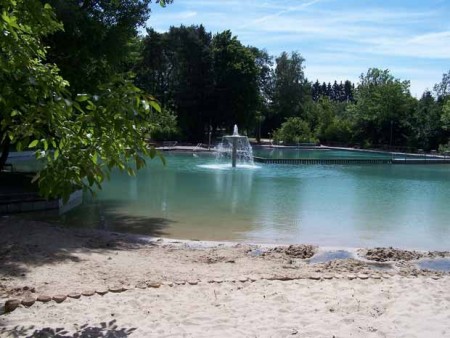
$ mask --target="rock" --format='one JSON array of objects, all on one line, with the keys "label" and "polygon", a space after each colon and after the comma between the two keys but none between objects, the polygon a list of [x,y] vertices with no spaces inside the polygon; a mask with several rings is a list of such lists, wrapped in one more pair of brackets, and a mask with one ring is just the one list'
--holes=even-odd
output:
[{"label": "rock", "polygon": [[62,303],[65,299],[66,301],[67,296],[66,295],[58,294],[59,295],[54,295],[53,298],[54,301],[58,303]]},{"label": "rock", "polygon": [[140,283],[137,283],[135,287],[139,289],[146,289],[147,287],[148,286],[144,283],[142,282],[138,282]]},{"label": "rock", "polygon": [[147,283],[147,286],[150,288],[160,288],[161,284],[162,283],[154,282],[149,282],[151,283]]},{"label": "rock", "polygon": [[85,290],[81,292],[82,295],[88,297],[93,296],[95,294],[95,290]]},{"label": "rock", "polygon": [[315,280],[320,280],[320,276],[318,275],[312,275],[308,277],[310,278],[308,279]]},{"label": "rock", "polygon": [[20,301],[17,299],[10,299],[5,302],[5,307],[4,305],[5,310],[5,314],[6,313],[14,311],[20,304]]},{"label": "rock", "polygon": [[221,283],[224,281],[221,279],[214,279],[213,282],[216,283]]},{"label": "rock", "polygon": [[45,303],[51,301],[51,297],[47,295],[40,295],[37,297],[37,301],[43,302]]},{"label": "rock", "polygon": [[193,285],[197,285],[198,283],[198,281],[196,280],[192,280],[188,281],[188,284]]},{"label": "rock", "polygon": [[248,278],[244,277],[240,277],[238,280],[243,283],[248,281]]},{"label": "rock", "polygon": [[170,287],[173,287],[174,283],[173,285],[173,282],[167,282],[163,284]]},{"label": "rock", "polygon": [[348,276],[347,274],[347,278],[350,280],[352,280],[356,278],[357,277],[353,274],[349,274]]},{"label": "rock", "polygon": [[379,279],[377,280],[381,279],[381,276],[377,274],[373,275],[372,274],[371,278],[375,279]]},{"label": "rock", "polygon": [[331,280],[333,277],[334,276],[328,275],[324,275],[323,278],[327,280]]},{"label": "rock", "polygon": [[184,281],[175,281],[174,283],[177,285],[184,285],[187,283]]},{"label": "rock", "polygon": [[109,287],[109,291],[115,293],[119,293],[125,290],[123,288],[122,286],[111,286],[113,287]]},{"label": "rock", "polygon": [[67,295],[69,298],[78,299],[81,297],[81,294],[76,292],[71,292],[73,293],[70,293]]},{"label": "rock", "polygon": [[104,294],[108,293],[108,289],[106,288],[99,288],[101,289],[97,289],[96,292],[97,294],[102,295],[106,295]]},{"label": "rock", "polygon": [[27,307],[29,307],[33,305],[35,303],[36,299],[33,297],[27,297],[23,299],[22,298],[21,304]]},{"label": "rock", "polygon": [[358,274],[358,278],[364,280],[368,279],[370,277],[366,274]]}]

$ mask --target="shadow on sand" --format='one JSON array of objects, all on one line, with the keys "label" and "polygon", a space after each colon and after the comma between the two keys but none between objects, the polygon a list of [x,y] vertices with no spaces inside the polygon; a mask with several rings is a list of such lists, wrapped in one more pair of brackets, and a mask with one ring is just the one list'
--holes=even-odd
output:
[{"label": "shadow on sand", "polygon": [[116,324],[116,320],[113,320],[107,323],[103,322],[96,326],[90,326],[87,324],[80,326],[76,331],[72,332],[63,328],[45,328],[39,329],[34,326],[24,327],[26,326],[17,326],[11,329],[4,328],[0,329],[0,337],[9,337],[14,338],[18,337],[41,338],[122,338],[127,337],[134,332],[137,328],[119,328]]},{"label": "shadow on sand", "polygon": [[127,216],[116,217],[113,221],[123,225],[113,228],[117,230],[122,230],[129,233],[108,232],[103,230],[83,229],[70,229],[47,223],[30,220],[15,216],[0,217],[0,277],[24,277],[28,270],[25,266],[40,266],[69,260],[75,262],[81,261],[75,253],[84,252],[103,252],[119,250],[132,250],[143,245],[153,245],[140,236],[131,233],[142,233],[144,227],[148,235],[152,237],[162,237],[165,233],[164,229],[174,222],[163,218],[147,218]]}]

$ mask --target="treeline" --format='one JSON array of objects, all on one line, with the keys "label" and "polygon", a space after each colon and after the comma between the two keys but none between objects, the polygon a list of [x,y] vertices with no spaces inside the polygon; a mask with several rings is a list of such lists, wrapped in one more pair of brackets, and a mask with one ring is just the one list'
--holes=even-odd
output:
[{"label": "treeline", "polygon": [[365,147],[389,146],[419,148],[426,150],[444,148],[450,138],[449,109],[450,73],[445,75],[432,92],[426,91],[419,100],[411,96],[408,82],[395,78],[389,71],[373,68],[362,74],[357,85],[350,81],[329,83],[311,82],[304,76],[304,58],[297,52],[284,52],[275,57],[255,47],[245,46],[229,30],[213,35],[201,26],[173,27],[166,33],[159,33],[149,28],[146,36],[137,42],[141,55],[138,62],[133,65],[137,85],[156,96],[168,114],[176,119],[177,124],[153,136],[157,138],[174,138],[192,142],[205,142],[210,131],[214,137],[230,131],[235,123],[239,125],[241,131],[256,138],[267,137],[283,143],[315,142],[354,145]]}]

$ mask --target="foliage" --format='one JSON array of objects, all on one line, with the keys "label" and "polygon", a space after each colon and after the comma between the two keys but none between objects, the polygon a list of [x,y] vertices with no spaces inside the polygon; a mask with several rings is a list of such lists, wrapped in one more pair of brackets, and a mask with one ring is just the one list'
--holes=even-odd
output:
[{"label": "foliage", "polygon": [[298,117],[289,117],[286,121],[282,123],[281,127],[274,132],[273,136],[274,142],[278,143],[289,144],[307,143],[316,142],[316,140],[313,136],[309,124],[305,121]]},{"label": "foliage", "polygon": [[0,75],[2,86],[0,90],[1,134],[3,145],[10,143],[15,145],[18,150],[25,149],[35,150],[38,158],[42,159],[45,163],[44,169],[35,177],[44,196],[68,198],[69,194],[76,189],[83,188],[91,190],[95,184],[98,188],[114,166],[131,174],[145,164],[144,156],[154,157],[156,153],[154,149],[148,150],[142,136],[150,129],[149,115],[153,109],[159,110],[159,106],[151,96],[146,95],[133,85],[131,81],[118,76],[109,83],[98,87],[95,95],[79,94],[74,101],[67,89],[69,83],[60,76],[56,66],[45,63],[46,50],[42,42],[43,37],[61,28],[49,5],[42,6],[37,0],[1,0],[3,11],[0,22],[3,33],[0,37],[1,54]]},{"label": "foliage", "polygon": [[366,74],[362,74],[356,92],[356,103],[348,107],[350,114],[355,115],[356,123],[355,137],[361,142],[368,142],[376,144],[382,144],[401,143],[405,142],[406,135],[410,134],[408,121],[408,117],[414,107],[414,102],[409,91],[409,81],[401,81],[393,77],[388,70],[382,70],[371,67]]}]

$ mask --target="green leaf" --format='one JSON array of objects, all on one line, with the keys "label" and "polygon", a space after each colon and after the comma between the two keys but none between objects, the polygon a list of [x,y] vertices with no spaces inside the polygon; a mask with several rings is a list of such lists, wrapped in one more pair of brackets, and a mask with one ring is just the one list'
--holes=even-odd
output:
[{"label": "green leaf", "polygon": [[48,149],[48,143],[46,139],[42,139],[44,140],[42,141],[44,145],[44,150],[47,151]]},{"label": "green leaf", "polygon": [[59,158],[59,153],[60,155],[59,149],[56,149],[54,153],[54,160],[57,160],[58,156]]},{"label": "green leaf", "polygon": [[153,100],[150,100],[149,102],[150,106],[156,110],[157,112],[161,112],[161,108],[158,102]]},{"label": "green leaf", "polygon": [[88,100],[90,96],[86,94],[78,94],[76,98],[76,101],[81,102]]},{"label": "green leaf", "polygon": [[37,146],[39,142],[39,140],[33,140],[28,146],[28,148],[33,148]]},{"label": "green leaf", "polygon": [[91,158],[91,161],[95,164],[97,164],[97,159],[98,155],[97,152],[94,152],[94,153]]},{"label": "green leaf", "polygon": [[152,159],[154,158],[156,154],[156,150],[155,147],[151,147],[149,153],[150,158]]}]

